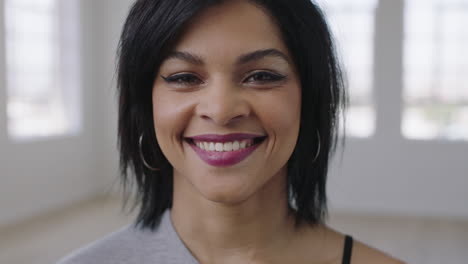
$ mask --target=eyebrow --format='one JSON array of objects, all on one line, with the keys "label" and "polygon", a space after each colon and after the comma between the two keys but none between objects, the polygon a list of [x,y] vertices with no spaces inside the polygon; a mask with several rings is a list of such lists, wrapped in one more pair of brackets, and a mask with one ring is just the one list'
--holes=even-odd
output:
[{"label": "eyebrow", "polygon": [[203,59],[198,56],[192,54],[187,52],[175,51],[173,51],[169,53],[165,59],[166,60],[173,59],[177,59],[185,61],[192,64],[198,65],[202,65],[204,64]]},{"label": "eyebrow", "polygon": [[[280,58],[284,60],[289,63],[291,63],[287,55],[276,49],[264,49],[262,50],[258,50],[244,54],[239,57],[236,62],[237,65],[241,65],[244,64],[262,59],[266,57],[275,57]],[[204,65],[204,62],[202,58],[196,55],[192,54],[188,52],[178,51],[172,51],[166,56],[166,60],[173,59],[177,59],[185,61],[191,64],[198,65]]]},{"label": "eyebrow", "polygon": [[266,57],[275,57],[280,58],[284,60],[289,63],[289,58],[285,54],[280,51],[276,49],[265,49],[263,50],[259,50],[248,53],[240,56],[237,61],[236,64],[240,65],[245,64],[252,61],[256,61],[262,59]]}]

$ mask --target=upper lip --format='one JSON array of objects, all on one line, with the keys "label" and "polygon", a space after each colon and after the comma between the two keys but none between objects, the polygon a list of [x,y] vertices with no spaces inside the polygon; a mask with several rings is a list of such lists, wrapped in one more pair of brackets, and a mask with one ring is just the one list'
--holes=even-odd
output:
[{"label": "upper lip", "polygon": [[263,135],[254,134],[242,133],[230,133],[232,134],[227,134],[223,135],[219,134],[206,134],[194,136],[186,137],[188,139],[207,142],[220,142],[222,143],[226,142],[237,141],[247,139],[252,139],[266,137]]}]

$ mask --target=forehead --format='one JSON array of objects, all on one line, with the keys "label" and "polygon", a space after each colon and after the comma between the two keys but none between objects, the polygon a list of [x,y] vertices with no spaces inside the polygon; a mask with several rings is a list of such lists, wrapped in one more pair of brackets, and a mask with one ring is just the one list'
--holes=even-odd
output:
[{"label": "forehead", "polygon": [[287,49],[281,38],[281,33],[276,25],[265,10],[247,1],[239,1],[227,1],[204,10],[190,21],[173,50],[192,52],[204,56],[219,56],[226,58],[232,55],[245,53],[254,50],[275,48],[288,55]]}]

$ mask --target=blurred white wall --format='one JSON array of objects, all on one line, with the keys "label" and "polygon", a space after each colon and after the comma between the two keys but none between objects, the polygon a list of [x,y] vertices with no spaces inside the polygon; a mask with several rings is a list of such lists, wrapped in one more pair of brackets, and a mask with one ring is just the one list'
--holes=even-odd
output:
[{"label": "blurred white wall", "polygon": [[[116,147],[116,105],[114,72],[115,68],[115,53],[121,28],[132,0],[81,0],[82,38],[83,129],[81,134],[17,144],[10,141],[7,134],[5,105],[6,101],[4,53],[4,33],[0,34],[0,121],[0,226],[4,225],[85,199],[98,194],[108,192],[116,182],[118,158]],[[377,106],[377,133],[369,139],[348,139],[342,159],[339,151],[332,168],[328,187],[332,211],[348,211],[381,214],[393,214],[468,219],[467,164],[468,144],[464,142],[453,143],[441,141],[408,141],[401,137],[400,129],[401,111],[394,111],[401,106],[402,80],[401,52],[402,44],[401,30],[403,19],[399,10],[404,7],[401,0],[382,0],[377,12],[381,14],[376,22],[375,91]],[[0,12],[0,20],[3,24],[3,12]]]},{"label": "blurred white wall", "polygon": [[[81,133],[75,136],[62,136],[16,143],[8,138],[6,126],[7,121],[6,114],[5,55],[3,27],[4,19],[2,9],[0,13],[0,88],[0,167],[0,226],[8,224],[83,200],[97,194],[108,192],[117,177],[117,164],[116,139],[115,88],[113,84],[114,64],[114,56],[121,27],[131,1],[101,0],[81,0],[82,36],[82,94],[83,128]],[[3,7],[3,0],[0,0],[0,6]]]},{"label": "blurred white wall", "polygon": [[377,115],[376,134],[366,139],[348,139],[342,161],[337,159],[333,167],[328,186],[332,210],[372,213],[459,219],[468,219],[468,190],[468,141],[426,140],[409,140],[402,137],[400,126],[402,117],[403,79],[402,55],[403,51],[403,0],[380,0],[376,12],[374,46],[374,97]]}]

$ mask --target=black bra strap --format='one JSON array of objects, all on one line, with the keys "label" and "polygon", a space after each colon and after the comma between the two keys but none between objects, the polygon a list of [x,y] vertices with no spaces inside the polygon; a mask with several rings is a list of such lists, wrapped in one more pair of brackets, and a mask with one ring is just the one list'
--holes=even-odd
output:
[{"label": "black bra strap", "polygon": [[343,252],[342,264],[350,264],[351,260],[352,251],[353,243],[353,239],[351,236],[347,235],[345,237],[344,249]]}]

